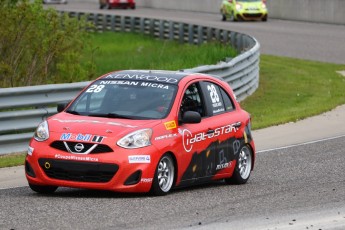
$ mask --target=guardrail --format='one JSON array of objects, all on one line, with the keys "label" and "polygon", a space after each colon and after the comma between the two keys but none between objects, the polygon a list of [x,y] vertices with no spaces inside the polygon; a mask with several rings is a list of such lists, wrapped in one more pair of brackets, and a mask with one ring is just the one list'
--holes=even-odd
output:
[{"label": "guardrail", "polygon": [[[100,14],[87,14],[88,20],[94,22],[96,31],[117,31],[134,32],[148,34],[161,39],[176,40],[182,42],[187,42],[193,44],[200,44],[204,42],[217,40],[218,41],[231,44],[240,54],[235,58],[213,65],[202,66],[184,70],[188,72],[201,72],[221,76],[230,84],[239,101],[241,101],[257,89],[259,81],[259,50],[260,46],[256,39],[247,35],[227,30],[164,20],[135,17]],[[0,89],[0,155],[5,154],[25,151],[35,128],[43,119],[56,113],[56,103],[70,100],[76,96],[80,90],[86,86],[89,82],[80,82],[80,83],[46,85],[39,86],[8,88]],[[69,15],[78,18],[86,13],[68,12]]]}]

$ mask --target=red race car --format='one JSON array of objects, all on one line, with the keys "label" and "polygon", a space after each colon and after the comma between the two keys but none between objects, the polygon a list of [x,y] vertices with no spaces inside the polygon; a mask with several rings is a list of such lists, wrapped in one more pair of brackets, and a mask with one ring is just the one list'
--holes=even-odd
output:
[{"label": "red race car", "polygon": [[99,0],[100,8],[100,9],[104,9],[104,8],[108,9],[117,8],[121,8],[125,9],[129,8],[134,9],[136,8],[136,4],[134,0]]},{"label": "red race car", "polygon": [[90,84],[70,103],[62,103],[58,105],[58,113],[39,124],[34,136],[30,142],[25,162],[26,177],[32,190],[41,193],[53,193],[59,186],[78,188],[108,190],[122,192],[150,192],[155,195],[166,195],[172,188],[224,179],[226,183],[243,184],[249,179],[255,160],[255,147],[251,132],[250,115],[240,107],[229,85],[220,78],[203,74],[167,71],[152,71],[129,70],[125,71],[112,72],[102,76]]}]

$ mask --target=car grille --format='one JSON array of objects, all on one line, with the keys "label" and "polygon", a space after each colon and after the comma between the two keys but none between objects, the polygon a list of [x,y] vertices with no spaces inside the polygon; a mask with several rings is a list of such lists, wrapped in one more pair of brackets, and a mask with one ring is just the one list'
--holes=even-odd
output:
[{"label": "car grille", "polygon": [[48,177],[54,179],[71,181],[82,182],[89,182],[102,183],[109,182],[113,177],[116,173],[119,167],[115,164],[109,164],[94,162],[85,162],[62,160],[58,160],[41,158],[39,161],[40,166]]},{"label": "car grille", "polygon": [[251,10],[255,11],[259,10],[259,8],[253,7],[249,7],[244,10]]},{"label": "car grille", "polygon": [[[103,144],[85,143],[71,142],[59,141],[55,141],[50,144],[50,146],[53,148],[66,152],[81,154],[85,153],[92,154],[105,153],[109,152],[113,152],[113,150],[108,146]],[[81,144],[83,145],[83,149],[82,150],[78,152],[75,150],[77,144]],[[89,150],[94,147],[91,151]],[[67,144],[67,148],[66,146]]]},{"label": "car grille", "polygon": [[249,13],[244,13],[243,16],[247,18],[258,18],[262,17],[262,14],[260,13],[251,14]]}]

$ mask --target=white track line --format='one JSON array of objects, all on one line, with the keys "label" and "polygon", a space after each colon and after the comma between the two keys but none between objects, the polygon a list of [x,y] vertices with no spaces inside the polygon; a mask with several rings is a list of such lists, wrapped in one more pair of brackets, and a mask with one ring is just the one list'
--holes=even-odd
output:
[{"label": "white track line", "polygon": [[313,141],[306,142],[298,144],[289,145],[287,146],[274,148],[263,150],[258,151],[255,153],[260,153],[267,152],[271,151],[284,149],[300,146],[312,144],[325,141],[336,139],[340,138],[345,137],[345,134],[343,135],[327,138],[321,139]]},{"label": "white track line", "polygon": [[0,188],[0,190],[12,189],[19,188],[27,187],[29,185],[24,185],[26,186],[23,185],[21,186],[16,186],[12,187]]}]

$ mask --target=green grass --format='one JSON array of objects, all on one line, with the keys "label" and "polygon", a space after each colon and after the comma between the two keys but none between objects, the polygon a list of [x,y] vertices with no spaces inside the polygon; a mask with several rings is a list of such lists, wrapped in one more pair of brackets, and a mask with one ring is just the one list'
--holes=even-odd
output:
[{"label": "green grass", "polygon": [[[242,107],[251,113],[253,129],[257,129],[298,120],[330,110],[341,104],[345,104],[345,77],[335,72],[345,69],[345,65],[340,65],[265,55],[262,55],[260,61],[260,80],[259,87],[256,92],[241,103]],[[104,33],[93,37],[96,49],[95,58],[97,65],[97,71],[99,75],[118,69],[162,69],[175,70],[193,67],[204,64],[213,64],[226,57],[228,53],[234,51],[226,49],[220,45],[214,45],[216,47],[183,45],[174,42],[158,41],[147,36],[126,34],[118,35]],[[24,164],[25,153],[13,155],[0,156],[0,167],[6,167]]]},{"label": "green grass", "polygon": [[198,45],[183,44],[173,41],[153,39],[151,36],[131,33],[114,33],[109,32],[100,34],[94,34],[89,37],[92,45],[85,56],[93,52],[94,61],[96,65],[96,72],[97,76],[116,70],[131,69],[151,69],[174,70],[185,69],[207,64],[214,64],[228,57],[233,57],[237,55],[236,51],[232,48],[218,43],[213,43]]},{"label": "green grass", "polygon": [[25,160],[25,153],[15,153],[17,154],[4,155],[0,156],[0,168],[7,167],[9,167],[23,165]]},{"label": "green grass", "polygon": [[341,104],[345,104],[345,77],[335,71],[345,70],[345,65],[332,64],[281,57],[262,55],[260,61],[260,81],[258,90],[251,96],[241,103],[242,107],[252,114],[253,129],[257,129],[279,124],[296,121],[331,110]]}]

